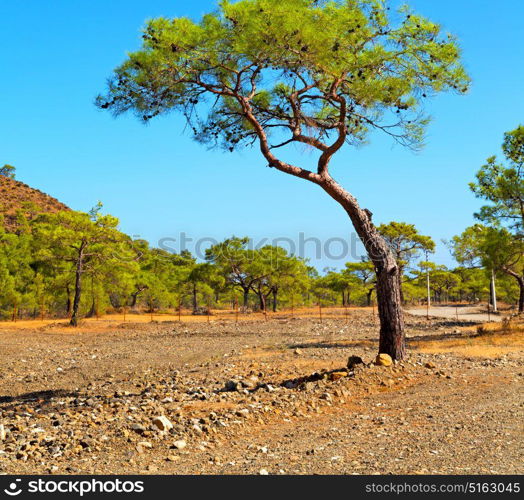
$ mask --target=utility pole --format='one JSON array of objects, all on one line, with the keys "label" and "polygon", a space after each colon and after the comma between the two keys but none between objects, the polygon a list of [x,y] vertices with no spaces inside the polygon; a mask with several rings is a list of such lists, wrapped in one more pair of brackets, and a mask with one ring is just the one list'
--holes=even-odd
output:
[{"label": "utility pole", "polygon": [[[429,265],[426,265],[426,274],[427,294],[427,319],[429,319],[429,309],[431,304],[430,285],[429,269]],[[430,262],[429,261],[429,255],[428,250],[425,251],[426,259],[426,263]]]},{"label": "utility pole", "polygon": [[495,314],[497,311],[497,301],[496,292],[495,273],[493,269],[492,268],[491,275],[490,288],[491,296],[491,300],[492,310]]}]

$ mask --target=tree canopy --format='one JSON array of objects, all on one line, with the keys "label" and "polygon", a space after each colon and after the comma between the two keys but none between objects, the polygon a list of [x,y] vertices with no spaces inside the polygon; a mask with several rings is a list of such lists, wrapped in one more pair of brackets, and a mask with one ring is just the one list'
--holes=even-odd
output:
[{"label": "tree canopy", "polygon": [[[346,142],[358,143],[364,141],[370,129],[380,129],[404,144],[416,147],[420,144],[427,119],[421,112],[422,101],[431,94],[448,89],[465,92],[470,82],[459,60],[460,52],[454,36],[442,32],[440,26],[404,7],[397,13],[392,14],[384,1],[378,0],[317,1],[312,0],[242,0],[235,2],[221,1],[216,12],[205,15],[199,23],[186,18],[149,20],[143,30],[142,49],[131,53],[110,79],[107,93],[97,98],[98,107],[111,109],[116,115],[131,110],[143,121],[174,110],[184,114],[197,140],[231,149],[258,141],[269,165],[314,181],[315,177],[276,159],[273,149],[294,142],[305,143],[319,151],[318,171],[325,169],[332,155]],[[269,143],[273,136],[278,143]]]},{"label": "tree canopy", "polygon": [[505,134],[502,149],[507,165],[498,162],[496,156],[488,158],[487,163],[476,173],[476,182],[470,183],[470,187],[476,196],[489,202],[490,204],[482,206],[480,212],[475,214],[477,218],[488,224],[496,226],[505,226],[511,229],[518,236],[522,238],[524,231],[524,127],[520,126]]},{"label": "tree canopy", "polygon": [[8,164],[4,164],[0,169],[0,176],[3,176],[12,179],[16,178],[15,177],[16,168],[13,166]]}]

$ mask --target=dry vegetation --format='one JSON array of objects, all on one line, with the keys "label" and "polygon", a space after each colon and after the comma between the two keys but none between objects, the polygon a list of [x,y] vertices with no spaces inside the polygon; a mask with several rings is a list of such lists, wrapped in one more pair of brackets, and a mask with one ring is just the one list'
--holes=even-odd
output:
[{"label": "dry vegetation", "polygon": [[13,230],[16,226],[16,215],[19,210],[29,219],[40,212],[56,212],[64,210],[70,210],[67,206],[56,199],[41,191],[19,181],[2,176],[0,176],[0,214],[4,215],[4,223],[7,230]]}]

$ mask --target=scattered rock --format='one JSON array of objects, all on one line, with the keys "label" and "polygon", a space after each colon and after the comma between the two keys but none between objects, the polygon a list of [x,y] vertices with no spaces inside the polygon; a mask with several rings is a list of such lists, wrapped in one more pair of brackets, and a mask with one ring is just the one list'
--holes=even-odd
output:
[{"label": "scattered rock", "polygon": [[185,440],[178,440],[173,443],[173,447],[176,449],[181,450],[185,448],[186,448],[187,444]]},{"label": "scattered rock", "polygon": [[147,430],[146,427],[141,424],[137,423],[135,423],[131,425],[131,429],[139,434],[142,434]]},{"label": "scattered rock", "polygon": [[139,454],[142,454],[145,450],[146,449],[152,449],[153,447],[153,446],[150,442],[144,441],[137,443],[136,449]]},{"label": "scattered rock", "polygon": [[229,380],[225,383],[224,387],[224,391],[229,392],[233,392],[238,391],[238,390],[240,387],[240,385],[238,381],[234,380]]},{"label": "scattered rock", "polygon": [[173,429],[173,425],[169,419],[167,417],[163,416],[158,416],[153,419],[152,424],[156,427],[161,431],[166,431],[166,432],[172,429]]},{"label": "scattered rock", "polygon": [[329,379],[333,381],[335,381],[348,376],[348,372],[344,371],[337,371],[335,372],[331,372],[329,376]]},{"label": "scattered rock", "polygon": [[364,363],[361,357],[353,355],[348,358],[347,367],[349,370],[353,370],[353,368],[357,365],[362,364]]},{"label": "scattered rock", "polygon": [[383,353],[379,353],[376,358],[375,363],[378,366],[390,366],[394,363],[390,355]]}]

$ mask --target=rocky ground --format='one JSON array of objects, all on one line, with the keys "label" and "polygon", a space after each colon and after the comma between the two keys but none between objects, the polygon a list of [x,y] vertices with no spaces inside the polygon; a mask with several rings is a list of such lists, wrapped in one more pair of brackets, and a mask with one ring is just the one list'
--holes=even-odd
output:
[{"label": "rocky ground", "polygon": [[[214,320],[210,323],[126,323],[97,334],[87,326],[74,331],[55,324],[38,329],[0,329],[0,473],[45,473],[266,474],[478,474],[514,474],[523,472],[522,424],[524,359],[520,331],[478,335],[473,326],[448,320],[408,317],[409,355],[404,362],[387,366],[375,366],[377,328],[369,312],[361,311],[346,319],[296,319],[284,317],[265,322]],[[347,367],[348,356],[360,356],[365,363]]]}]

